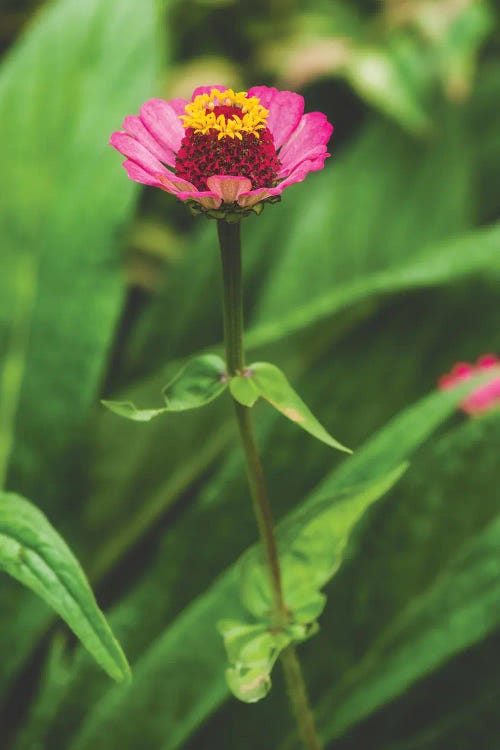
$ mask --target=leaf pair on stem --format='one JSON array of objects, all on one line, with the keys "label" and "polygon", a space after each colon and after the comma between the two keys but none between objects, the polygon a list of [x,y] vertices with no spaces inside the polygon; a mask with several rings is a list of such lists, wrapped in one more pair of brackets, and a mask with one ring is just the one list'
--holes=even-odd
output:
[{"label": "leaf pair on stem", "polygon": [[147,421],[166,412],[174,412],[197,408],[209,403],[219,396],[228,386],[234,399],[246,407],[252,407],[261,396],[282,414],[319,440],[334,448],[350,453],[351,451],[333,438],[314,416],[292,387],[280,369],[272,364],[264,362],[253,363],[243,372],[229,379],[224,361],[218,355],[206,354],[190,360],[172,381],[162,390],[166,406],[156,409],[139,409],[131,402],[103,401],[104,405],[112,411],[124,417],[137,421]]}]

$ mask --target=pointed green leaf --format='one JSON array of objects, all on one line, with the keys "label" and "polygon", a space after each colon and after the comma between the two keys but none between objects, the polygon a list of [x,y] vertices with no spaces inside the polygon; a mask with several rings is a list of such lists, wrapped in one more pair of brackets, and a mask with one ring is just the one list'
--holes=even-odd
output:
[{"label": "pointed green leaf", "polygon": [[255,383],[253,378],[246,375],[240,376],[238,375],[231,378],[230,383],[230,391],[233,398],[241,404],[248,407],[252,407],[261,395]]},{"label": "pointed green leaf", "polygon": [[[292,622],[312,622],[320,615],[326,601],[319,591],[335,574],[341,565],[349,538],[356,524],[369,507],[386,493],[399,479],[408,466],[404,464],[396,469],[369,482],[339,491],[328,497],[321,496],[297,510],[278,530],[278,539],[285,601],[292,614]],[[256,617],[269,617],[272,599],[269,588],[267,571],[259,547],[252,547],[241,560],[241,577],[240,592],[246,608]]]},{"label": "pointed green leaf", "polygon": [[18,495],[2,493],[0,497],[0,568],[34,591],[61,616],[104,670],[115,680],[122,681],[130,678],[130,670],[126,659],[121,649],[98,606],[84,573],[75,557],[65,543],[46,518],[34,505]]},{"label": "pointed green leaf", "polygon": [[219,396],[227,386],[226,367],[224,362],[218,355],[204,354],[188,362],[181,372],[163,389],[163,393],[168,411],[182,411],[200,407],[210,402]]},{"label": "pointed green leaf", "polygon": [[248,369],[252,382],[262,397],[285,416],[319,440],[336,449],[350,453],[353,452],[332,437],[314,416],[289,383],[286,377],[280,369],[271,363],[259,362],[251,365]]},{"label": "pointed green leaf", "polygon": [[122,416],[135,421],[149,421],[153,418],[166,412],[175,412],[198,408],[214,400],[226,389],[228,384],[224,361],[216,355],[208,354],[193,358],[163,390],[166,406],[155,409],[138,409],[131,401],[114,401],[104,400],[100,402],[110,410]]},{"label": "pointed green leaf", "polygon": [[155,417],[168,411],[168,408],[164,407],[156,409],[139,409],[130,401],[116,401],[102,400],[101,402],[106,408],[122,417],[135,421],[145,422],[149,421]]}]

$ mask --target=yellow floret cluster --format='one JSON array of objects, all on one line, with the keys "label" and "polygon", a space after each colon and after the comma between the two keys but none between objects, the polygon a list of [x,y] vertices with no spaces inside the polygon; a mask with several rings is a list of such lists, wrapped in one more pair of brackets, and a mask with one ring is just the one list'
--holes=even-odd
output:
[{"label": "yellow floret cluster", "polygon": [[[195,132],[205,134],[211,130],[218,131],[218,139],[225,137],[242,139],[242,133],[252,134],[259,139],[259,130],[266,128],[269,111],[260,105],[260,100],[256,97],[248,97],[246,92],[235,92],[231,89],[221,91],[213,88],[209,94],[203,94],[196,96],[194,100],[186,105],[186,115],[180,115],[184,128],[193,128]],[[235,113],[226,119],[224,114],[216,115],[213,110],[218,106],[224,106],[233,107],[241,110],[241,116]]]}]

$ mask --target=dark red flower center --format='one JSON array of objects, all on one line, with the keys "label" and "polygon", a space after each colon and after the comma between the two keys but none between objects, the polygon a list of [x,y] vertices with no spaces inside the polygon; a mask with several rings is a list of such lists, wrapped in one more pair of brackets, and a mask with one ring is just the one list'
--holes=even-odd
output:
[{"label": "dark red flower center", "polygon": [[[206,181],[209,176],[217,175],[243,176],[251,180],[252,189],[275,186],[281,165],[277,156],[272,134],[267,127],[259,130],[259,137],[252,133],[240,132],[241,138],[225,135],[219,139],[219,132],[213,128],[204,133],[197,132],[192,128],[187,128],[176,158],[176,175],[192,183],[198,190],[203,191],[208,189]],[[241,117],[242,111],[239,107],[219,105],[212,109],[215,116],[223,115],[226,120]]]}]

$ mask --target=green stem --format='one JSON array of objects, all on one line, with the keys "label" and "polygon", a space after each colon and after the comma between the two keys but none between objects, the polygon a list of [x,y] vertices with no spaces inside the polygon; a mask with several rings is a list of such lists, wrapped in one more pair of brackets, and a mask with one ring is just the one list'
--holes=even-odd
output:
[{"label": "green stem", "polygon": [[244,369],[243,336],[243,310],[241,248],[240,223],[231,224],[219,219],[217,223],[223,274],[223,292],[224,296],[223,307],[224,335],[226,354],[226,362],[229,375],[233,375]]},{"label": "green stem", "polygon": [[[278,550],[273,524],[271,509],[267,497],[264,475],[255,439],[250,409],[234,401],[235,410],[246,461],[247,475],[254,512],[257,522],[260,540],[264,553],[271,588],[273,607],[273,625],[278,628],[285,627],[289,619],[289,614],[284,600]],[[223,292],[224,333],[227,369],[230,377],[244,371],[242,277],[240,223],[231,224],[218,219],[218,234],[221,254],[223,277]],[[322,750],[316,734],[313,717],[299,660],[293,646],[289,646],[281,655],[288,692],[304,747],[308,750]]]},{"label": "green stem", "polygon": [[288,695],[293,708],[299,731],[304,747],[310,750],[322,750],[322,745],[317,735],[315,727],[314,718],[310,705],[306,687],[300,663],[294,646],[290,644],[282,653],[280,658],[284,672]]}]

